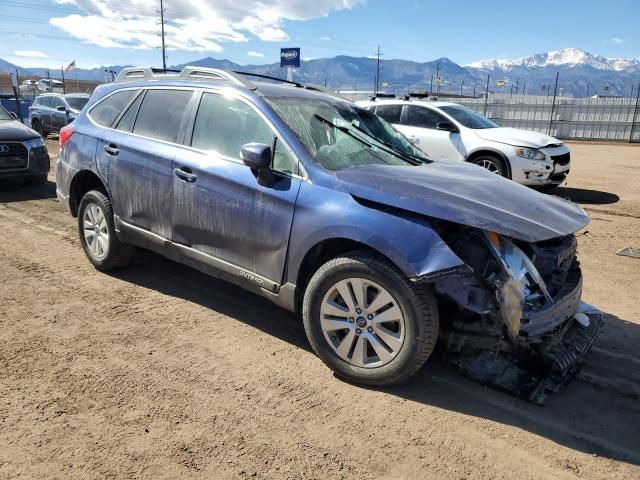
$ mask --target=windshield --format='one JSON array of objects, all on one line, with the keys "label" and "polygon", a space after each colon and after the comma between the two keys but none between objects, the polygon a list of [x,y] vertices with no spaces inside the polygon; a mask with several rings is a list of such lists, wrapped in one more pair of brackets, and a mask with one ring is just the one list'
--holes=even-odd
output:
[{"label": "windshield", "polygon": [[88,102],[89,98],[85,97],[66,97],[66,100],[70,107],[75,110],[82,110],[82,109],[86,104]]},{"label": "windshield", "polygon": [[452,117],[467,128],[476,129],[483,129],[500,127],[500,125],[485,117],[478,114],[466,107],[462,106],[441,106],[440,109]]},{"label": "windshield", "polygon": [[12,121],[15,119],[2,107],[0,107],[0,121],[6,120],[10,120]]},{"label": "windshield", "polygon": [[348,102],[336,99],[319,99],[284,97],[268,97],[267,99],[281,117],[300,139],[316,162],[331,171],[335,171],[362,165],[384,164],[389,165],[417,165],[430,161],[423,153],[417,149],[399,132],[381,118]]}]

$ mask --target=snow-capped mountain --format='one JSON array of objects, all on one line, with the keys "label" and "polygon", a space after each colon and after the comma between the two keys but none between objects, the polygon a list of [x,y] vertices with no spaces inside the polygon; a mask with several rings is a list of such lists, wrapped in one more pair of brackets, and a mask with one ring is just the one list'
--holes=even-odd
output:
[{"label": "snow-capped mountain", "polygon": [[516,68],[543,68],[555,66],[570,67],[590,67],[597,70],[622,71],[640,69],[640,60],[635,59],[607,58],[594,55],[586,51],[576,48],[566,48],[561,50],[551,51],[514,59],[490,59],[477,61],[464,66],[475,69],[492,70],[502,70],[506,72],[510,71]]},{"label": "snow-capped mountain", "polygon": [[[488,74],[491,78],[490,91],[509,93],[514,86],[520,94],[524,92],[533,95],[548,95],[555,82],[556,72],[559,72],[559,93],[579,97],[595,95],[635,95],[640,81],[640,59],[604,58],[576,48],[567,48],[516,59],[498,59],[478,61],[463,67],[446,58],[441,58],[427,62],[391,59],[381,61],[381,81],[401,90],[410,87],[414,90],[426,90],[437,87],[437,76],[441,78],[440,92],[475,94],[484,90]],[[376,74],[376,62],[370,58],[362,57],[339,56],[332,58],[315,59],[302,62],[301,68],[295,71],[294,80],[320,85],[326,84],[331,88],[370,89]],[[206,57],[187,64],[244,71],[277,76],[283,76],[279,63],[260,65],[239,65],[228,60]],[[77,69],[78,78],[85,80],[102,81],[104,77],[104,69],[120,72],[121,66],[106,66],[91,70]],[[20,76],[35,75],[46,76],[46,69],[19,69]],[[17,66],[0,60],[0,72],[14,72]],[[60,70],[50,70],[51,78],[59,78]],[[497,81],[501,81],[502,86],[497,86]]]}]

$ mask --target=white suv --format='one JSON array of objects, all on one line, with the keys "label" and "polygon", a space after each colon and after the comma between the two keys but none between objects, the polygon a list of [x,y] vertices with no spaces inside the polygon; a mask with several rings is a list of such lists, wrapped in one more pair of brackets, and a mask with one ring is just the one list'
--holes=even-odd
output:
[{"label": "white suv", "polygon": [[570,152],[567,146],[560,141],[550,136],[535,132],[511,128],[503,127],[465,107],[454,103],[434,101],[392,100],[378,100],[357,103],[372,111],[393,125],[404,134],[433,160],[461,160],[477,164],[493,172],[525,185],[552,188],[563,183],[568,175],[570,167]]}]

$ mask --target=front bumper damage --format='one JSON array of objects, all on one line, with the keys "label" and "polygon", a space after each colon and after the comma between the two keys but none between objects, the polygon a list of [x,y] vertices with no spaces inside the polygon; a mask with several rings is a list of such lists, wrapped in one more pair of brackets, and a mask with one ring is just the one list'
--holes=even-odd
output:
[{"label": "front bumper damage", "polygon": [[581,302],[582,276],[576,256],[576,241],[573,235],[535,244],[519,242],[517,246],[509,240],[490,233],[468,232],[449,240],[454,249],[474,273],[463,276],[443,278],[434,283],[440,302],[443,336],[446,342],[445,359],[470,378],[492,387],[523,397],[536,404],[543,404],[549,392],[556,392],[566,385],[577,372],[596,337],[602,322],[602,312]]},{"label": "front bumper damage", "polygon": [[567,385],[578,372],[597,335],[602,323],[602,313],[583,313],[587,321],[572,318],[561,327],[556,334],[548,336],[539,346],[536,353],[530,352],[521,357],[503,352],[472,348],[468,348],[455,352],[447,351],[446,356],[447,361],[454,365],[465,375],[484,384],[522,397],[533,403],[543,405],[549,392],[557,392]]}]

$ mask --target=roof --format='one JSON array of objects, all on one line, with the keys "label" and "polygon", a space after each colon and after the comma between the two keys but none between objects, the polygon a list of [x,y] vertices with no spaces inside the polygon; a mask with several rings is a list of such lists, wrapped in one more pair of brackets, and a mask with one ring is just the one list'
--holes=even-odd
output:
[{"label": "roof", "polygon": [[36,96],[39,96],[37,97],[47,96],[68,97],[74,97],[89,98],[90,96],[89,94],[83,93],[69,93],[65,94],[57,92],[45,92]]},{"label": "roof", "polygon": [[[200,86],[204,83],[218,86],[222,85],[233,88],[245,88],[251,91],[256,91],[265,96],[271,96],[305,98],[322,98],[326,95],[333,95],[333,92],[326,91],[319,87],[292,82],[277,78],[250,73],[229,71],[217,68],[212,68],[193,66],[185,66],[182,71],[171,71],[159,70],[148,67],[128,67],[122,70],[115,79],[114,84],[128,83],[134,86],[142,86],[153,80],[153,84]],[[260,79],[254,82],[252,78]]]},{"label": "roof", "polygon": [[360,104],[375,105],[383,105],[385,104],[396,105],[400,104],[405,105],[420,105],[429,107],[429,106],[437,108],[447,106],[460,106],[459,104],[451,102],[438,101],[412,100],[406,100],[399,98],[401,99],[380,99],[358,102],[356,102]]}]

